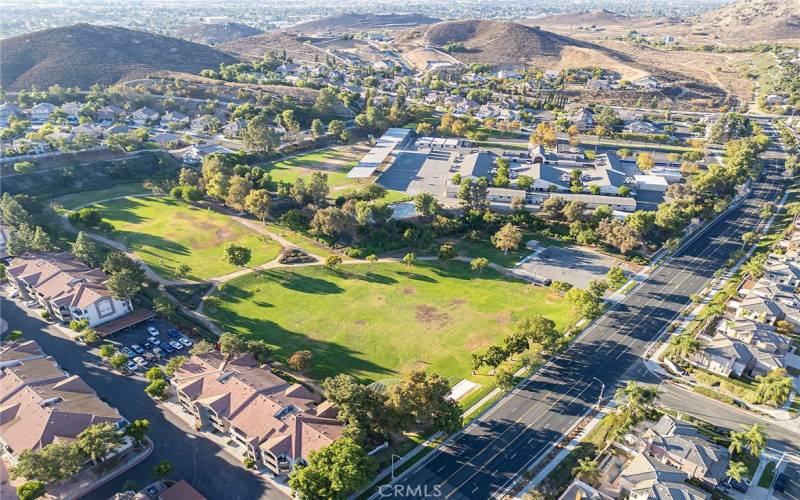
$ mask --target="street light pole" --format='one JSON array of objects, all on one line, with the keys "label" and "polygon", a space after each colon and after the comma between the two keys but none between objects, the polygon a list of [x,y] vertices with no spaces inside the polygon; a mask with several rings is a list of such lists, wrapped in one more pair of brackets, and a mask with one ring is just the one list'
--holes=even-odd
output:
[{"label": "street light pole", "polygon": [[596,377],[593,377],[593,381],[594,380],[600,383],[601,385],[600,396],[599,394],[597,405],[596,403],[597,408],[599,408],[601,403],[605,385],[603,382]]}]

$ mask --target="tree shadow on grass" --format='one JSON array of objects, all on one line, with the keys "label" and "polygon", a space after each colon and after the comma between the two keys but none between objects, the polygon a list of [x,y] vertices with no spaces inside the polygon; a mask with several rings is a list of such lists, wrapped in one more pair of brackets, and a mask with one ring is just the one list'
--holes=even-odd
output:
[{"label": "tree shadow on grass", "polygon": [[374,283],[389,285],[397,284],[399,282],[397,280],[389,276],[376,273],[372,272],[366,272],[368,273],[360,274],[355,276],[358,280]]},{"label": "tree shadow on grass", "polygon": [[417,273],[406,271],[398,271],[397,274],[408,278],[414,280],[418,281],[422,281],[430,283],[437,283],[437,280],[429,276]]},{"label": "tree shadow on grass", "polygon": [[256,339],[262,339],[269,343],[280,347],[275,356],[278,360],[285,362],[295,352],[301,350],[309,350],[314,354],[311,370],[313,377],[319,380],[341,373],[347,373],[364,382],[370,382],[375,381],[360,375],[364,373],[385,375],[398,373],[393,370],[362,358],[362,353],[347,346],[319,339],[312,338],[305,334],[288,330],[273,321],[260,318],[240,316],[224,308],[220,308],[219,313],[215,314],[215,322]]},{"label": "tree shadow on grass", "polygon": [[136,210],[146,205],[141,199],[135,198],[124,198],[97,204],[91,207],[97,208],[103,218],[108,218],[109,213],[113,214],[112,220],[133,224],[142,224],[150,219],[139,214]]},{"label": "tree shadow on grass", "polygon": [[266,270],[259,273],[259,278],[270,280],[281,285],[286,288],[304,293],[315,294],[329,294],[340,293],[345,290],[333,282],[319,278],[291,271],[282,271]]}]

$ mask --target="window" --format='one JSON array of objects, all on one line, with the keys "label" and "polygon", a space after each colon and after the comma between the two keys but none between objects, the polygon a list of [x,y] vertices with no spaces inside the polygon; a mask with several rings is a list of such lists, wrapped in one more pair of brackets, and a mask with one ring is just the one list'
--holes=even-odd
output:
[{"label": "window", "polygon": [[97,305],[100,316],[105,316],[109,315],[113,313],[113,307],[111,301],[107,300],[98,303]]}]

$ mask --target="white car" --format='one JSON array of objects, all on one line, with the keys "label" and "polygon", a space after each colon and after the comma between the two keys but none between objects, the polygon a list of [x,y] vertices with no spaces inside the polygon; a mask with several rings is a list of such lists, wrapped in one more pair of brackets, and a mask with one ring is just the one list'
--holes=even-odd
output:
[{"label": "white car", "polygon": [[161,335],[158,329],[153,326],[149,326],[147,327],[147,331],[150,335],[155,336]]},{"label": "white car", "polygon": [[9,294],[9,295],[10,298],[14,298],[18,296],[19,294],[18,290],[17,289],[13,289]]},{"label": "white car", "polygon": [[40,305],[38,301],[34,300],[30,300],[26,302],[25,301],[24,305],[29,308],[38,308]]},{"label": "white car", "polygon": [[189,339],[185,337],[182,337],[177,340],[186,347],[191,347],[193,344],[193,342]]},{"label": "white car", "polygon": [[147,361],[142,357],[138,356],[133,359],[137,366],[141,368],[143,368],[147,366]]},{"label": "white car", "polygon": [[184,347],[184,345],[177,341],[170,341],[169,343],[171,346],[177,350],[182,350]]},{"label": "white car", "polygon": [[160,345],[161,341],[158,339],[154,337],[148,337],[147,341],[154,345]]}]

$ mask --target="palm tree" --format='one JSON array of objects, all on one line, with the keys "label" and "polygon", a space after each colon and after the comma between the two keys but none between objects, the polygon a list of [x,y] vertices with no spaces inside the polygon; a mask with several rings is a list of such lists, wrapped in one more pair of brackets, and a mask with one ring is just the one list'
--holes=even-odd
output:
[{"label": "palm tree", "polygon": [[571,471],[574,477],[590,484],[596,482],[600,476],[600,471],[598,463],[590,457],[579,459],[579,465],[575,467]]},{"label": "palm tree", "polygon": [[746,445],[746,438],[745,433],[741,432],[731,431],[730,436],[731,441],[729,447],[729,452],[736,455],[740,454]]},{"label": "palm tree", "polygon": [[641,385],[633,381],[628,381],[627,385],[616,390],[615,395],[615,399],[620,405],[620,411],[627,413],[632,424],[640,421],[644,418],[647,411],[658,396],[658,388]]},{"label": "palm tree", "polygon": [[738,482],[742,480],[742,478],[748,471],[747,467],[745,463],[740,461],[736,461],[734,462],[730,462],[729,467],[726,472],[727,477],[731,478]]},{"label": "palm tree", "polygon": [[794,202],[786,205],[786,213],[791,216],[792,216],[795,223],[800,215],[800,202]]},{"label": "palm tree", "polygon": [[763,273],[763,262],[755,257],[748,260],[741,268],[742,273],[748,278],[753,279],[760,277]]},{"label": "palm tree", "polygon": [[768,375],[761,377],[757,389],[757,393],[762,402],[766,403],[770,403],[776,406],[783,404],[787,400],[794,388],[791,377],[786,376],[785,369],[776,369]]},{"label": "palm tree", "polygon": [[684,334],[682,335],[678,335],[671,337],[669,341],[671,352],[674,355],[681,358],[685,358],[699,349],[700,345],[699,341],[698,341],[689,334]]},{"label": "palm tree", "polygon": [[752,455],[758,457],[766,446],[766,439],[763,430],[763,426],[755,422],[752,427],[745,433],[745,437]]}]

